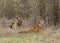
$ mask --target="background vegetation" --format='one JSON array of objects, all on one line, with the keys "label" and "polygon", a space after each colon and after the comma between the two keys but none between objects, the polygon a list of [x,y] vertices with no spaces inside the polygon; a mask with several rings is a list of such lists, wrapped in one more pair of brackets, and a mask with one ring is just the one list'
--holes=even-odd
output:
[{"label": "background vegetation", "polygon": [[46,22],[44,23],[48,23],[49,26],[54,26],[55,27],[60,25],[60,1],[58,0],[51,0],[53,1],[47,0],[0,0],[0,18],[4,17],[8,19],[11,19],[15,17],[16,16],[22,17],[24,19],[28,19],[26,20],[31,21],[32,25],[33,25],[39,22],[41,18]]}]

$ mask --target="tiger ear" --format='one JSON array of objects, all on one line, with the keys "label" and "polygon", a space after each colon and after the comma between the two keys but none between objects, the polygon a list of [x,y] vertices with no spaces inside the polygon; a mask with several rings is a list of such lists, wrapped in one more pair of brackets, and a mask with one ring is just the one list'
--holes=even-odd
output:
[{"label": "tiger ear", "polygon": [[15,18],[18,19],[18,17]]}]

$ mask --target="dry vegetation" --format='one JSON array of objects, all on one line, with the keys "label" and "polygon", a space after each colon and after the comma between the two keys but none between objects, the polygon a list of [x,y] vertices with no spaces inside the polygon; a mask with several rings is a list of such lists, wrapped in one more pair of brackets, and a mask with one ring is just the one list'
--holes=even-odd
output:
[{"label": "dry vegetation", "polygon": [[[60,43],[60,0],[0,0],[0,43]],[[45,33],[46,32],[48,33]]]}]

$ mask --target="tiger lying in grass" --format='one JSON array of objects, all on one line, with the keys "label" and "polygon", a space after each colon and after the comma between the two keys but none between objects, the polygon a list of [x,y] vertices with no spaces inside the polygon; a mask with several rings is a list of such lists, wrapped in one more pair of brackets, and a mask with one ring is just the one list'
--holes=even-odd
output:
[{"label": "tiger lying in grass", "polygon": [[[45,22],[44,21],[42,22],[37,24],[32,27],[33,28],[27,31],[21,31],[17,33],[31,33],[29,32],[38,33],[47,33],[42,29],[41,25]],[[16,27],[20,27],[22,25],[22,21],[17,17],[14,23],[11,23],[13,24],[9,27],[16,29],[18,28]]]}]

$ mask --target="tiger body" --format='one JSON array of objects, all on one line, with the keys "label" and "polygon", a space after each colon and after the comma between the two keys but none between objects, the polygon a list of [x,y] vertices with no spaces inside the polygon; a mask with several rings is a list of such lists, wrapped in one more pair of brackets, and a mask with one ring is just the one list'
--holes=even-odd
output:
[{"label": "tiger body", "polygon": [[27,31],[22,31],[18,33],[32,33],[30,32],[34,33],[38,33],[45,34],[46,32],[42,29],[43,28],[38,25],[40,24],[37,24],[33,26],[33,28]]}]

